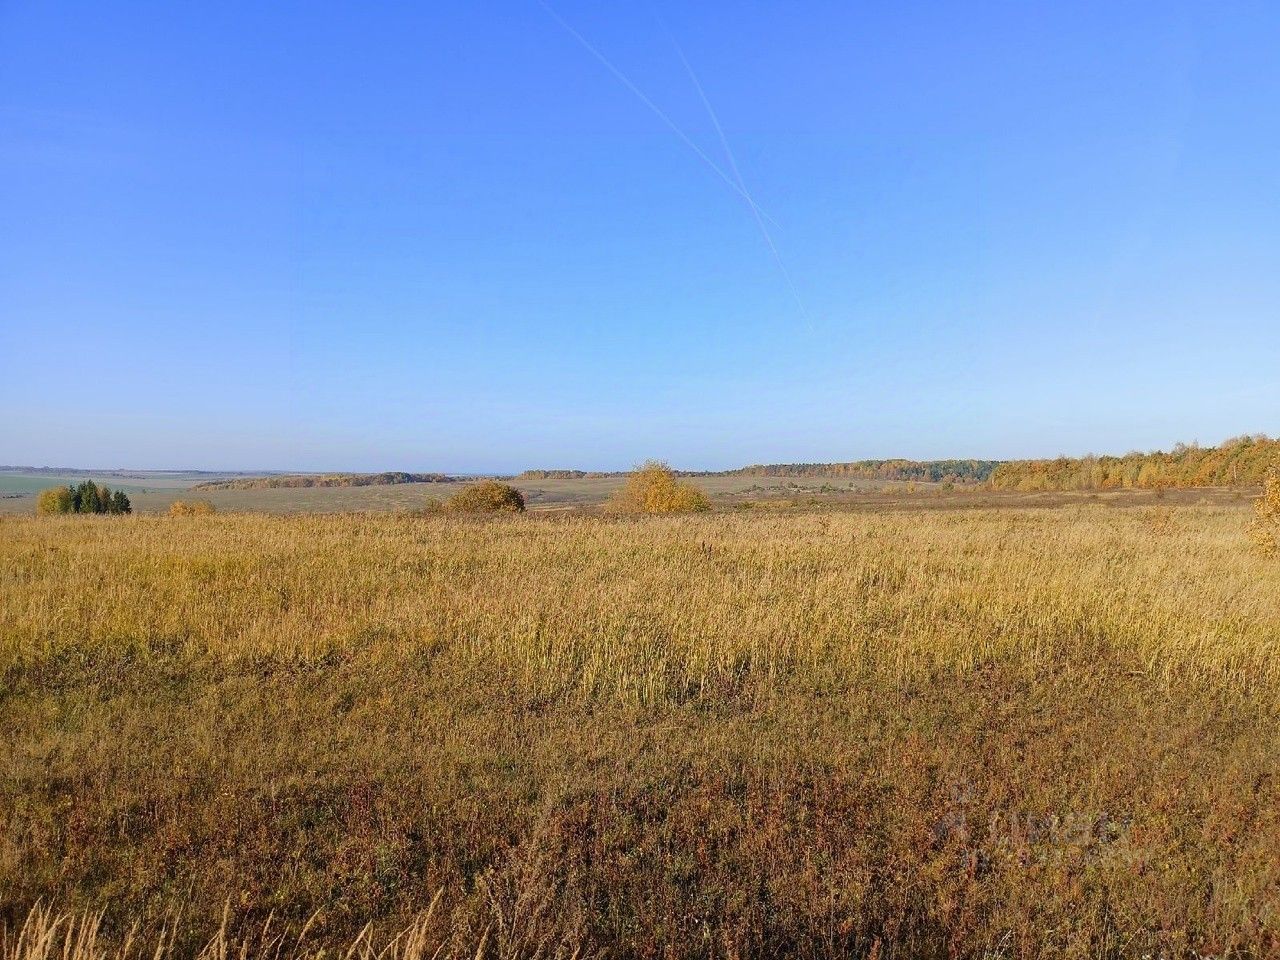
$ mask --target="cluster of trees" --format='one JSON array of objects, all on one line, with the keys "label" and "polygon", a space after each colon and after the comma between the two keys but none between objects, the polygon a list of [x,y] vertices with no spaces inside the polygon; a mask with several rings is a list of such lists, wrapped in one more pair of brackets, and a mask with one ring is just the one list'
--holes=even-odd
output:
[{"label": "cluster of trees", "polygon": [[[902,459],[828,463],[759,464],[723,471],[671,471],[676,476],[728,476],[806,478],[818,477],[894,481],[981,483],[988,479],[999,462],[973,459],[961,460],[915,461]],[[596,478],[628,476],[627,472],[610,472],[557,469],[525,470],[517,479],[536,480]]]},{"label": "cluster of trees", "polygon": [[755,465],[728,472],[729,475],[772,477],[830,477],[890,481],[981,483],[990,477],[998,462],[972,459],[965,460],[915,461],[900,459],[890,459],[835,463],[807,463]]},{"label": "cluster of trees", "polygon": [[279,475],[204,482],[192,488],[198,490],[235,490],[328,487],[353,487],[415,483],[451,482],[457,478],[438,473],[412,473],[399,471],[370,474],[346,473],[303,475]]},{"label": "cluster of trees", "polygon": [[1271,470],[1280,467],[1280,440],[1260,435],[1233,438],[1215,447],[1201,447],[1197,444],[1178,444],[1172,451],[1136,452],[1121,456],[1092,456],[1046,460],[1009,461],[999,464],[991,474],[992,488],[1029,491],[1046,490],[1098,490],[1132,488],[1152,489],[1211,486],[1255,486],[1261,484]]},{"label": "cluster of trees", "polygon": [[613,477],[623,475],[619,472],[599,471],[589,471],[573,469],[532,469],[523,471],[516,479],[530,481],[570,479],[589,479]]},{"label": "cluster of trees", "polygon": [[93,513],[102,514],[126,514],[131,512],[131,505],[128,496],[122,491],[112,491],[105,486],[99,486],[91,480],[63,487],[50,488],[39,492],[37,499],[37,514]]}]

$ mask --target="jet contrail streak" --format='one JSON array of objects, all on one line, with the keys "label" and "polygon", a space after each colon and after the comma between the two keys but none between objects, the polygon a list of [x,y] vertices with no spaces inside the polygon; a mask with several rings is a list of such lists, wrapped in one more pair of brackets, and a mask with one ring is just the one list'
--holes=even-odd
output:
[{"label": "jet contrail streak", "polygon": [[748,191],[733,153],[718,117],[696,74],[675,37],[663,22],[662,24],[700,97],[714,126],[741,194],[746,198],[761,232],[807,326],[812,330],[810,318],[791,276],[770,233],[761,216],[760,209]]},{"label": "jet contrail streak", "polygon": [[701,148],[655,103],[603,54],[575,29],[544,0],[538,0],[539,4],[554,19],[629,90],[649,108],[683,142],[719,176],[723,181],[749,204],[758,220],[767,220],[777,226],[777,222],[758,206],[740,182],[736,182]]}]

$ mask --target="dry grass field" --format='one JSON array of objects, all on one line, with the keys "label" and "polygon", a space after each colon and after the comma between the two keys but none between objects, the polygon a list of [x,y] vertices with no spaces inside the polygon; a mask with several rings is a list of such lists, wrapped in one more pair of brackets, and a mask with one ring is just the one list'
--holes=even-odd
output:
[{"label": "dry grass field", "polygon": [[1247,504],[1216,496],[1153,501],[1057,500],[1057,510],[967,501],[971,509],[725,509],[694,517],[624,519],[547,513],[489,519],[395,514],[0,518],[0,904],[5,960],[132,955],[426,957],[1161,957],[1280,956],[1280,564],[1250,550]]},{"label": "dry grass field", "polygon": [[[742,476],[691,477],[690,481],[721,507],[867,509],[950,509],[1038,507],[1089,504],[1136,506],[1199,504],[1241,505],[1257,492],[1230,488],[1171,489],[1166,491],[1127,489],[1101,491],[993,490],[979,485],[947,487],[941,484],[822,477],[776,478]],[[209,500],[218,512],[291,514],[306,513],[390,513],[420,510],[432,499],[445,500],[467,486],[461,481],[373,486],[212,490],[191,490],[190,482],[165,488],[125,486],[135,513],[167,513],[175,501],[194,499]],[[623,477],[514,480],[532,512],[573,513],[596,512],[624,485]],[[35,491],[56,482],[38,478],[20,495],[0,495],[0,515],[28,516],[35,512]],[[110,486],[114,479],[98,478]]]},{"label": "dry grass field", "polygon": [[[136,513],[166,513],[173,501],[194,498],[210,500],[220,512],[310,513],[397,512],[419,509],[431,498],[447,498],[465,487],[465,481],[346,487],[190,490],[190,483],[168,487],[127,488]],[[867,494],[877,498],[887,491],[906,491],[908,484],[853,481],[834,478],[802,478],[794,480],[729,476],[697,478],[694,482],[710,496],[775,498]],[[623,476],[516,481],[532,511],[578,510],[600,505],[624,485]],[[35,478],[19,495],[0,497],[0,514],[29,515],[34,512],[36,490],[58,483],[58,479]],[[927,486],[921,484],[918,492],[923,493]]]}]

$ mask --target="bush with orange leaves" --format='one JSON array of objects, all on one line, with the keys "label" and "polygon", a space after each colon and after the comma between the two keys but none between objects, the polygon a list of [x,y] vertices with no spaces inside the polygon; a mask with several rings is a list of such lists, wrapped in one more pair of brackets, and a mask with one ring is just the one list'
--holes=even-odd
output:
[{"label": "bush with orange leaves", "polygon": [[513,486],[490,479],[481,481],[468,485],[445,502],[444,509],[450,512],[479,514],[488,513],[519,513],[525,510],[525,501],[520,491]]},{"label": "bush with orange leaves", "polygon": [[177,500],[170,504],[169,515],[173,517],[188,516],[209,515],[216,512],[216,508],[212,502],[206,499],[195,499],[191,500]]},{"label": "bush with orange leaves", "polygon": [[1262,496],[1255,503],[1256,516],[1251,527],[1252,538],[1265,555],[1275,555],[1280,552],[1280,470],[1272,470],[1265,480]]}]

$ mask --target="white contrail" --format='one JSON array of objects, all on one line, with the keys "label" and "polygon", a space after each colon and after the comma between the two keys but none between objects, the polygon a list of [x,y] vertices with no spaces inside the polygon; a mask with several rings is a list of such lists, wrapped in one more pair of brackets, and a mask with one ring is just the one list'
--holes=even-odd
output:
[{"label": "white contrail", "polygon": [[733,153],[718,117],[695,72],[686,57],[679,43],[663,21],[659,18],[702,101],[713,124],[738,186],[739,192],[746,198],[761,232],[807,326],[812,330],[812,324],[792,278],[762,217],[760,209],[748,191]]},{"label": "white contrail", "polygon": [[656,104],[617,67],[551,7],[547,0],[537,0],[543,9],[554,19],[629,90],[640,100],[732,189],[742,197],[751,208],[758,221],[767,220],[777,226],[777,222],[758,206],[741,184],[741,178],[736,182],[703,150]]}]

